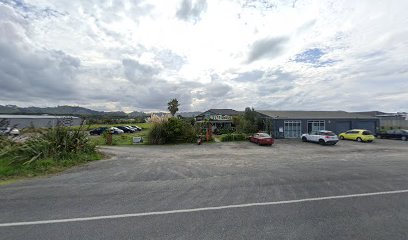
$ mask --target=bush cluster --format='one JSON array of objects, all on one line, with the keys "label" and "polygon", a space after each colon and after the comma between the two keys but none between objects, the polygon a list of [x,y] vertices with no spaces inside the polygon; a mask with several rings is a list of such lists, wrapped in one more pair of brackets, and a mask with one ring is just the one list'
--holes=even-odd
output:
[{"label": "bush cluster", "polygon": [[162,122],[155,122],[150,130],[148,136],[148,140],[149,144],[158,144],[179,143],[186,143],[195,142],[197,135],[196,131],[189,121],[187,122],[181,119],[175,118],[169,118],[168,121]]},{"label": "bush cluster", "polygon": [[222,135],[220,139],[222,142],[233,141],[241,141],[246,140],[246,136],[244,134],[238,133],[227,133],[229,134]]},{"label": "bush cluster", "polygon": [[216,134],[222,135],[225,134],[233,133],[236,131],[232,128],[228,128],[230,129],[224,128],[220,128],[222,129],[217,129]]},{"label": "bush cluster", "polygon": [[34,161],[44,159],[52,159],[56,161],[70,159],[74,158],[80,154],[92,154],[96,152],[95,145],[90,143],[86,133],[80,128],[73,130],[71,128],[60,125],[53,128],[51,128],[37,136],[33,137],[26,141],[21,143],[11,142],[6,142],[5,147],[0,152],[0,157],[5,157],[11,159],[14,164],[28,164]]}]

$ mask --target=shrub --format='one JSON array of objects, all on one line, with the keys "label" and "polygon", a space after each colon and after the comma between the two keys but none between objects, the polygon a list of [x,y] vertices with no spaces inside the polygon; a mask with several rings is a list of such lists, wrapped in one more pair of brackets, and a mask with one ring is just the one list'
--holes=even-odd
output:
[{"label": "shrub", "polygon": [[86,133],[82,130],[82,126],[74,130],[68,127],[60,125],[49,129],[45,132],[22,143],[10,143],[6,149],[0,152],[0,157],[6,157],[12,159],[13,164],[29,164],[37,160],[50,158],[56,161],[75,158],[77,155],[87,153],[91,154],[96,152],[95,145],[90,143]]},{"label": "shrub", "polygon": [[218,134],[222,135],[225,134],[234,133],[234,129],[230,128],[229,129],[225,128],[222,128],[218,130]]},{"label": "shrub", "polygon": [[185,121],[181,119],[174,118],[170,118],[165,122],[155,122],[148,135],[148,140],[150,144],[157,144],[178,143],[182,143],[195,142],[197,133],[194,128],[190,123]]},{"label": "shrub", "polygon": [[220,139],[222,142],[233,141],[241,141],[246,140],[246,136],[244,134],[238,133],[227,133],[229,134],[222,135]]}]

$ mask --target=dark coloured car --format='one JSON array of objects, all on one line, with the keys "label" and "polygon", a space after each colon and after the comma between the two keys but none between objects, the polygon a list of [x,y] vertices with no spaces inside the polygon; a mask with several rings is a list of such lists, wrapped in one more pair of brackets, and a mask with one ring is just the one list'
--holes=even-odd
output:
[{"label": "dark coloured car", "polygon": [[274,140],[269,134],[265,133],[255,133],[255,134],[249,137],[249,141],[255,143],[259,145],[267,145],[271,146],[274,142]]},{"label": "dark coloured car", "polygon": [[115,127],[121,130],[125,132],[123,133],[132,133],[135,131],[133,129],[123,126],[117,126]]},{"label": "dark coloured car", "polygon": [[407,141],[408,139],[408,130],[402,129],[396,129],[394,130],[389,130],[385,132],[381,133],[381,132],[376,134],[376,137],[379,138],[396,139],[400,139],[403,141]]},{"label": "dark coloured car", "polygon": [[107,127],[101,127],[99,128],[94,129],[89,132],[91,136],[92,135],[100,135],[109,130],[108,129]]}]

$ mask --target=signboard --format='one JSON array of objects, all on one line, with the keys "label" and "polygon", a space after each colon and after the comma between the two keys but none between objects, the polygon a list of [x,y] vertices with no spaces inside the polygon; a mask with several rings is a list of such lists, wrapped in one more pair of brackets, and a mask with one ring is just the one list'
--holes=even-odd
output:
[{"label": "signboard", "polygon": [[143,143],[143,138],[141,137],[133,137],[133,144],[136,144]]},{"label": "signboard", "polygon": [[279,132],[281,133],[285,132],[284,131],[283,127],[279,127]]},{"label": "signboard", "polygon": [[232,120],[232,116],[224,115],[210,115],[210,120]]}]

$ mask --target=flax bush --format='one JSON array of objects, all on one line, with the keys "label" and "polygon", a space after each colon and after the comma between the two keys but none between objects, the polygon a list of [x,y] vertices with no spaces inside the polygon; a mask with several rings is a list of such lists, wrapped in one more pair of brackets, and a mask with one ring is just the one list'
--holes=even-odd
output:
[{"label": "flax bush", "polygon": [[58,161],[70,159],[73,159],[81,154],[92,154],[96,152],[95,146],[89,142],[87,135],[83,129],[82,124],[79,128],[73,129],[59,124],[55,127],[51,128],[37,136],[33,137],[26,141],[21,143],[9,143],[0,153],[0,157],[12,159],[12,163],[17,164],[29,164],[35,161],[43,159],[53,159],[54,161]]}]

